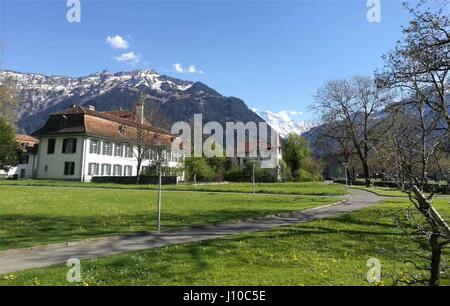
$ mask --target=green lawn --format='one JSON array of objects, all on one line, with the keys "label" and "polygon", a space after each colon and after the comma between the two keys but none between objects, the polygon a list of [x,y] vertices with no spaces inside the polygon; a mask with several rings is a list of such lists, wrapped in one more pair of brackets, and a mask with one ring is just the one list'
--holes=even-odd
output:
[{"label": "green lawn", "polygon": [[[410,273],[417,272],[411,264],[405,264],[399,253],[406,259],[418,259],[413,255],[416,245],[397,228],[393,225],[393,215],[401,212],[407,205],[405,199],[395,199],[380,205],[332,219],[316,221],[257,233],[237,235],[205,242],[173,246],[112,256],[99,259],[82,261],[82,276],[84,285],[367,285],[366,276],[368,270],[367,261],[370,257],[380,259],[382,272],[382,285],[391,285],[393,277],[406,279]],[[61,265],[4,275],[0,277],[0,285],[70,285],[65,279],[68,267]],[[449,198],[436,200],[435,204],[445,219],[450,219]],[[450,285],[449,277],[442,280],[442,285]],[[450,254],[448,249],[444,255],[448,263]]]},{"label": "green lawn", "polygon": [[[157,192],[149,190],[70,188],[0,186],[0,250],[17,248],[103,236],[155,230]],[[242,219],[270,214],[304,209],[309,207],[328,204],[338,200],[334,198],[324,197],[262,195],[177,192],[164,191],[163,195],[162,214],[162,229],[216,223],[233,219]]]},{"label": "green lawn", "polygon": [[[322,182],[289,182],[285,183],[256,183],[256,193],[292,194],[307,195],[342,195],[346,193],[344,185],[338,184],[329,184]],[[153,190],[157,189],[157,185],[129,185],[106,183],[87,183],[68,181],[36,180],[21,180],[17,181],[9,180],[0,180],[0,186],[9,185],[34,186],[78,187],[103,188],[126,189],[148,189]],[[230,183],[226,184],[219,184],[215,185],[209,184],[190,184],[168,185],[164,185],[162,189],[169,190],[200,191],[237,192],[253,192],[253,185],[250,183]]]},{"label": "green lawn", "polygon": [[375,193],[376,194],[381,196],[396,197],[405,197],[408,195],[407,194],[398,189],[385,187],[374,187],[356,186],[352,186],[352,188],[355,188],[364,190]]},{"label": "green lawn", "polygon": [[[351,188],[355,188],[364,190],[375,193],[376,194],[381,196],[392,197],[408,197],[407,193],[405,193],[400,190],[395,188],[383,187],[375,187],[355,186],[351,186]],[[438,193],[437,196],[447,196]],[[424,193],[428,195],[430,194],[428,193]]]}]

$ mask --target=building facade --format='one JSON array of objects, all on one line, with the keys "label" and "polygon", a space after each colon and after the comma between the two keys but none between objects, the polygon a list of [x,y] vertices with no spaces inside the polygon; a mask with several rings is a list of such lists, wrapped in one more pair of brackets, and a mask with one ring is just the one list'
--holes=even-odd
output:
[{"label": "building facade", "polygon": [[[146,137],[139,138],[142,142],[149,141],[150,137],[153,142],[152,146],[163,158],[165,168],[173,169],[173,174],[177,175],[178,180],[183,180],[183,173],[175,173],[175,169],[181,166],[184,159],[183,151],[171,151],[171,143],[179,140],[167,131],[151,127],[148,123],[131,112],[120,110],[109,112],[99,112],[92,108],[77,106],[73,106],[65,111],[52,114],[44,126],[33,134],[40,142],[40,148],[37,155],[36,172],[36,178],[41,179],[75,180],[85,182],[90,182],[94,176],[136,176],[138,172],[138,147],[141,143],[137,142],[139,134],[145,133]],[[151,156],[156,156],[151,152],[146,152],[146,156],[140,166],[142,171],[154,165],[155,161]]]},{"label": "building facade", "polygon": [[17,159],[17,165],[12,167],[7,170],[9,171],[0,170],[0,176],[11,177],[18,176],[16,177],[21,179],[28,178],[33,178],[35,174],[39,141],[37,138],[32,137],[28,135],[20,134],[16,134],[15,138],[18,144]]}]

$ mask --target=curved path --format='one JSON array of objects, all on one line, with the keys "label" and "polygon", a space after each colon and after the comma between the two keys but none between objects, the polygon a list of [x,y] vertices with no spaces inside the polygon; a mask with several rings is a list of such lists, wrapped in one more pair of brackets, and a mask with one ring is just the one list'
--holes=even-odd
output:
[{"label": "curved path", "polygon": [[377,203],[384,198],[373,193],[357,189],[350,189],[350,194],[342,198],[346,200],[336,204],[317,207],[301,211],[277,214],[249,220],[234,222],[227,222],[216,225],[177,229],[155,233],[138,234],[122,236],[106,237],[70,243],[42,246],[26,249],[11,250],[0,252],[0,274],[64,263],[70,258],[89,259],[132,251],[144,250],[169,245],[213,239],[228,235],[271,229],[280,226],[291,225],[297,223],[332,217],[341,214],[368,207]]}]

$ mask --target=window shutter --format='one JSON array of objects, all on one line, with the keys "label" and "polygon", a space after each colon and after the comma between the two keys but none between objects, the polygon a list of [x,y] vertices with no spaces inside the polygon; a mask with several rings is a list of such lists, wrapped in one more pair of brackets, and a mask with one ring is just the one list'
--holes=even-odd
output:
[{"label": "window shutter", "polygon": [[65,139],[63,140],[62,153],[66,153],[67,141],[67,139]]}]

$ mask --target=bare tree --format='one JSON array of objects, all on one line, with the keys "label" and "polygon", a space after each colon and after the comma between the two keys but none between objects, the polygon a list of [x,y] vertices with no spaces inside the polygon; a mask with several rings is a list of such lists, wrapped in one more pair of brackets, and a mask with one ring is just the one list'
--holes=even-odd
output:
[{"label": "bare tree", "polygon": [[[411,99],[397,103],[388,108],[389,115],[385,120],[392,122],[383,144],[376,148],[379,162],[388,164],[386,175],[397,184],[400,189],[407,193],[415,210],[396,217],[397,224],[412,238],[422,246],[431,256],[421,256],[431,261],[428,269],[430,273],[428,280],[429,285],[439,285],[441,268],[445,268],[441,257],[443,249],[450,244],[450,228],[448,224],[441,216],[433,205],[433,198],[435,191],[429,183],[428,175],[430,166],[439,167],[440,163],[440,156],[449,154],[448,147],[448,140],[446,132],[436,128],[440,118],[439,114],[425,105],[424,100]],[[414,211],[419,212],[422,218],[414,217]],[[415,277],[414,281],[423,282],[426,280]],[[417,268],[419,266],[410,260]],[[429,195],[424,195],[427,190]],[[448,176],[443,178],[449,180]],[[416,98],[421,96],[417,94]]]},{"label": "bare tree", "polygon": [[446,1],[429,1],[421,0],[417,6],[413,8],[406,7],[413,18],[407,27],[403,28],[404,38],[398,42],[394,50],[384,56],[386,63],[386,68],[384,72],[379,74],[379,79],[386,85],[400,89],[405,97],[419,95],[421,100],[429,107],[442,116],[445,127],[450,134],[450,118],[449,81],[450,57],[450,17],[448,13],[450,2]]},{"label": "bare tree", "polygon": [[[127,150],[130,150],[137,161],[137,182],[139,183],[142,172],[141,168],[142,164],[145,160],[153,160],[158,162],[162,160],[163,152],[162,148],[166,145],[162,142],[164,137],[160,130],[153,127],[143,118],[143,105],[141,109],[141,113],[136,117],[139,119],[134,122],[130,122],[130,125],[123,125],[119,126],[119,130],[123,137],[124,141],[128,146]],[[162,168],[162,165],[158,166]]]},{"label": "bare tree", "polygon": [[356,178],[356,172],[360,167],[360,163],[358,157],[356,157],[356,152],[353,143],[348,136],[346,130],[343,126],[337,126],[342,123],[335,122],[324,125],[319,128],[319,136],[315,138],[313,144],[318,155],[324,160],[333,164],[336,163],[340,165],[347,165],[351,169],[350,173],[353,180]]},{"label": "bare tree", "polygon": [[[356,154],[361,162],[367,186],[370,182],[371,173],[369,167],[369,154],[374,143],[378,141],[383,134],[379,128],[380,122],[377,118],[377,112],[381,110],[385,104],[387,99],[383,91],[378,89],[374,80],[368,77],[357,76],[349,80],[335,80],[327,81],[317,92],[315,96],[315,100],[311,108],[321,114],[321,121],[326,127],[320,137],[327,139],[332,139],[343,145],[352,144],[353,152],[347,152],[346,155]],[[342,145],[340,148],[345,149]]]},{"label": "bare tree", "polygon": [[[385,120],[390,122],[390,128],[383,143],[379,143],[376,148],[380,163],[388,164],[386,173],[407,194],[414,209],[396,217],[397,223],[415,241],[427,252],[423,258],[429,259],[429,277],[425,279],[413,278],[414,281],[422,282],[427,281],[429,285],[439,285],[442,272],[446,265],[442,258],[442,252],[450,243],[450,228],[447,221],[441,216],[433,205],[433,197],[436,191],[429,182],[430,171],[439,173],[443,180],[449,182],[449,167],[445,166],[450,154],[450,122],[448,92],[450,32],[450,17],[444,13],[444,8],[450,4],[446,1],[440,1],[434,10],[427,5],[428,1],[420,1],[419,5],[409,10],[413,18],[404,31],[404,38],[398,42],[396,48],[385,56],[386,66],[383,72],[377,74],[377,82],[380,86],[394,90],[399,97],[398,102],[390,106],[387,110],[389,114]],[[418,268],[417,263],[411,262]],[[420,216],[415,216],[416,211]]]}]

